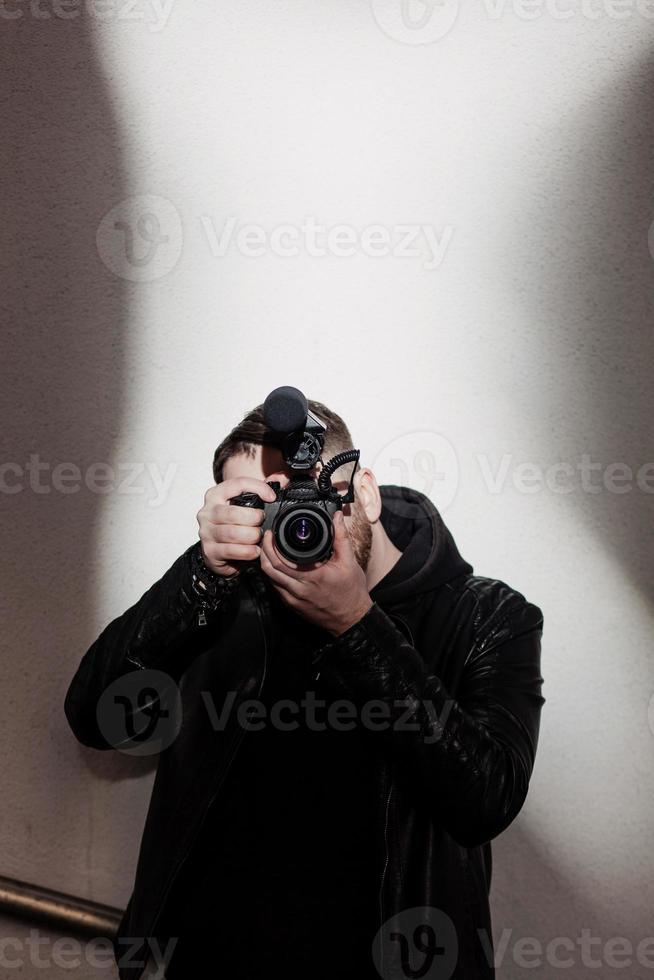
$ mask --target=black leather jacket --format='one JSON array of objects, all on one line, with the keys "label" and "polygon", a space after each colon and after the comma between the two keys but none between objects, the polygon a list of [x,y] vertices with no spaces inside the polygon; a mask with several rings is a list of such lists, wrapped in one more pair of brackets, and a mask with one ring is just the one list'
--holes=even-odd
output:
[{"label": "black leather jacket", "polygon": [[[388,747],[376,774],[378,811],[380,927],[408,908],[433,908],[447,916],[454,930],[448,941],[455,944],[453,978],[494,978],[490,896],[492,862],[490,841],[509,826],[524,804],[535,759],[543,698],[540,657],[543,617],[540,609],[503,581],[477,575],[460,554],[438,511],[426,496],[405,488],[382,486],[382,525],[403,556],[370,594],[375,603],[361,620],[336,639],[328,633],[314,655],[316,669],[341,694],[358,704],[371,700],[388,703],[398,724],[387,731]],[[210,728],[198,705],[203,691],[211,691],[218,705],[227,691],[236,691],[235,705],[261,691],[265,673],[270,610],[268,587],[257,565],[241,573],[238,590],[216,599],[202,626],[201,603],[191,587],[191,555],[196,541],[133,606],[107,626],[82,659],[66,695],[65,712],[73,733],[82,744],[101,750],[118,747],[99,727],[96,711],[101,695],[112,682],[136,671],[160,669],[180,685],[183,721],[174,742],[160,753],[131,896],[119,930],[116,952],[121,980],[136,980],[142,974],[148,938],[155,937],[174,878],[191,848],[211,804],[220,798],[220,787],[244,733],[233,711],[223,732]],[[389,957],[389,944],[380,940],[380,956]]]}]

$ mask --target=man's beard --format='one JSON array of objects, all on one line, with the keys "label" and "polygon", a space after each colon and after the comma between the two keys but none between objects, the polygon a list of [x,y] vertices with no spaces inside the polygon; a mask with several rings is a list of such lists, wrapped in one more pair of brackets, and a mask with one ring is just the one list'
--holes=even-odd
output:
[{"label": "man's beard", "polygon": [[356,560],[363,570],[366,571],[369,561],[372,544],[372,527],[363,509],[356,500],[350,505],[351,511],[352,521],[348,529]]}]

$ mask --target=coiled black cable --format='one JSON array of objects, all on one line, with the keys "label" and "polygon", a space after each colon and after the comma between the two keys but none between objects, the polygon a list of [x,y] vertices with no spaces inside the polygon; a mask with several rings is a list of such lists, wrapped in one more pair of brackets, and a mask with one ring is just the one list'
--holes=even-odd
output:
[{"label": "coiled black cable", "polygon": [[325,495],[330,493],[332,489],[331,478],[331,474],[338,468],[348,462],[358,461],[360,454],[360,449],[350,449],[339,453],[332,457],[322,468],[318,478],[318,489]]}]

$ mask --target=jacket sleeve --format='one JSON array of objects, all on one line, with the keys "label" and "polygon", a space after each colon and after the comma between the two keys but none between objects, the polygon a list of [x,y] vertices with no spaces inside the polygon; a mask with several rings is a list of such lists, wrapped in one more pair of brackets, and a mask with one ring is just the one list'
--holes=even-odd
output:
[{"label": "jacket sleeve", "polygon": [[150,668],[162,671],[176,683],[193,661],[211,642],[213,631],[209,626],[199,624],[199,613],[204,606],[208,624],[213,613],[221,612],[227,601],[226,594],[220,594],[207,604],[195,595],[192,588],[191,552],[200,545],[197,541],[181,555],[156,583],[151,586],[136,603],[108,624],[84,655],[68,688],[64,704],[66,718],[76,738],[84,745],[98,749],[118,748],[116,743],[107,741],[98,724],[97,707],[103,692],[115,681],[131,672]]},{"label": "jacket sleeve", "polygon": [[541,693],[540,655],[543,619],[541,610],[516,592],[511,599],[477,625],[455,698],[376,602],[356,624],[322,648],[316,659],[323,673],[357,701],[384,702],[391,748],[399,764],[396,772],[427,805],[440,824],[460,844],[469,848],[490,841],[510,825],[525,801],[537,747],[541,707],[546,702]]}]

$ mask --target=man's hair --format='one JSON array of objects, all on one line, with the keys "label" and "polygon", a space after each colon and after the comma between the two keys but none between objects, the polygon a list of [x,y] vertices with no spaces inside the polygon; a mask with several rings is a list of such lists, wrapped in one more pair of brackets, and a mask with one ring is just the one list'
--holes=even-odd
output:
[{"label": "man's hair", "polygon": [[[267,428],[263,414],[263,404],[260,404],[246,415],[240,423],[236,425],[215,450],[213,462],[213,471],[214,479],[217,484],[223,482],[223,469],[226,462],[231,457],[242,454],[253,457],[255,453],[254,444],[272,446],[281,450],[283,437]],[[320,402],[308,399],[309,408],[327,427],[322,457],[325,463],[336,454],[345,450],[354,448],[349,430],[343,419]],[[335,482],[346,477],[340,475],[340,466],[330,477]],[[348,480],[354,464],[351,462],[343,465],[343,473],[348,470]]]}]

